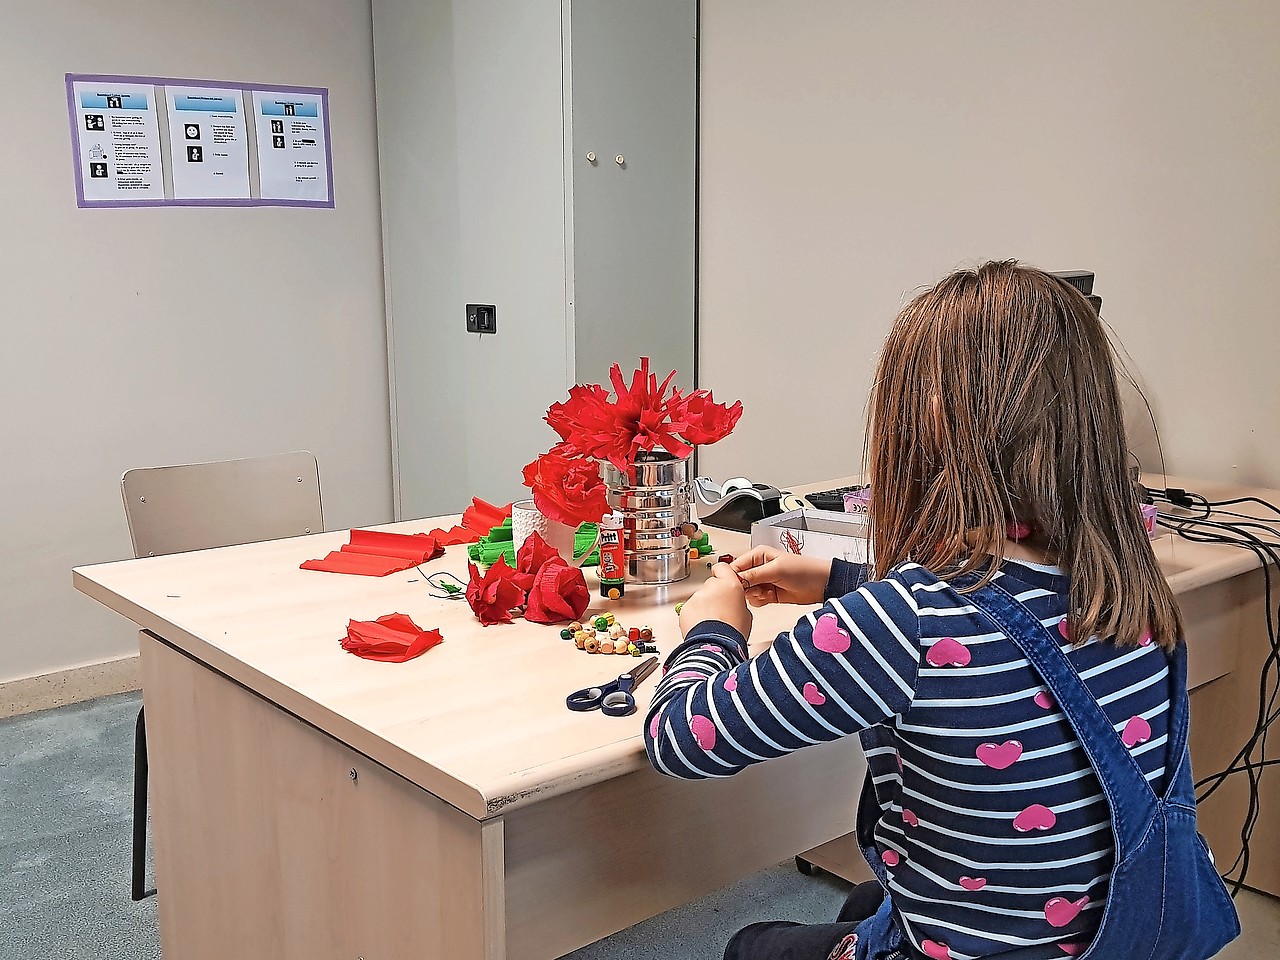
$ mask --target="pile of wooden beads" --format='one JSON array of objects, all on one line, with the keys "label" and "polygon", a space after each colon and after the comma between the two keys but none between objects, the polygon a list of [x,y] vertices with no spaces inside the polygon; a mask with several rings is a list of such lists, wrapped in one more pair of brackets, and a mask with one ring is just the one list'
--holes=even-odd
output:
[{"label": "pile of wooden beads", "polygon": [[652,643],[654,633],[648,626],[627,628],[616,622],[615,614],[607,613],[585,623],[575,621],[561,631],[561,639],[572,640],[578,648],[588,653],[619,654],[629,654],[637,657],[643,654],[657,652],[656,644]]}]

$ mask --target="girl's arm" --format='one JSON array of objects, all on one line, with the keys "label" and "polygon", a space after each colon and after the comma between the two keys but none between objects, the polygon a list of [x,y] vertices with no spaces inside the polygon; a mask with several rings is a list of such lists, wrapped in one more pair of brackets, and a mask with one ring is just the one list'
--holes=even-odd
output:
[{"label": "girl's arm", "polygon": [[[703,621],[689,630],[684,641],[668,658],[666,674],[657,687],[646,721],[646,746],[652,763],[661,773],[687,779],[728,776],[756,762],[851,734],[904,714],[913,698],[919,661],[918,610],[908,586],[892,579],[867,583],[802,618],[791,632],[780,634],[770,649],[749,660],[742,632],[718,620]],[[862,571],[853,565],[833,565],[832,586],[838,586],[837,573],[858,577]]]}]

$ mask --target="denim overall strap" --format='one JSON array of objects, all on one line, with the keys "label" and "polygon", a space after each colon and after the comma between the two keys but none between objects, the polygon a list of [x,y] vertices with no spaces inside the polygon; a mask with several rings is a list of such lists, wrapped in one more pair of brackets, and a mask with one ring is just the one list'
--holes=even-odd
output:
[{"label": "denim overall strap", "polygon": [[[1111,814],[1119,863],[1138,846],[1159,810],[1160,802],[1103,710],[1059,646],[1059,642],[1021,602],[993,582],[968,594],[969,601],[983,611],[1024,654],[1041,676],[1077,736],[1106,795]],[[1170,738],[1176,734],[1182,741],[1172,743],[1170,771],[1176,768],[1185,748],[1186,724],[1184,699],[1182,723],[1171,726]],[[1185,656],[1181,666],[1185,672]]]}]

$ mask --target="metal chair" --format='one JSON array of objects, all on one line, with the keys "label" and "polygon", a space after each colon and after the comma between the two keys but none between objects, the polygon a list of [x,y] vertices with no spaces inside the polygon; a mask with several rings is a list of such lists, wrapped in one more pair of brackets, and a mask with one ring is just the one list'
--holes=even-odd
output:
[{"label": "metal chair", "polygon": [[[317,460],[310,452],[301,451],[282,455],[202,463],[133,469],[126,472],[121,481],[125,512],[135,557],[156,556],[323,532],[323,517]],[[136,902],[155,892],[145,890],[148,769],[144,708],[140,708],[136,722],[131,897]]]}]

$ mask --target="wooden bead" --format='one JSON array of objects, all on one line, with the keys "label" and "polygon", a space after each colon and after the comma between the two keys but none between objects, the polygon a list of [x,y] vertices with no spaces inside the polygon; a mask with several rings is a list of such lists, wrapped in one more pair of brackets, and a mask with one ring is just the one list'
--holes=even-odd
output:
[{"label": "wooden bead", "polygon": [[619,625],[615,623],[609,627],[609,634],[612,639],[617,639],[623,636],[623,628]]},{"label": "wooden bead", "polygon": [[575,644],[578,649],[584,649],[584,645],[587,638],[586,634],[580,630],[575,633],[574,639]]},{"label": "wooden bead", "polygon": [[627,632],[628,638],[631,642],[635,642],[641,640],[641,632],[639,627],[631,627]]},{"label": "wooden bead", "polygon": [[614,642],[610,639],[604,639],[599,641],[598,648],[600,653],[605,654],[613,654],[614,650]]},{"label": "wooden bead", "polygon": [[583,628],[582,623],[578,621],[574,621],[569,624],[568,629],[575,633],[580,632]]},{"label": "wooden bead", "polygon": [[653,631],[647,626],[640,629],[640,639],[647,641],[653,639]]},{"label": "wooden bead", "polygon": [[593,654],[598,652],[600,648],[600,643],[593,635],[586,638],[583,648],[588,653]]}]

